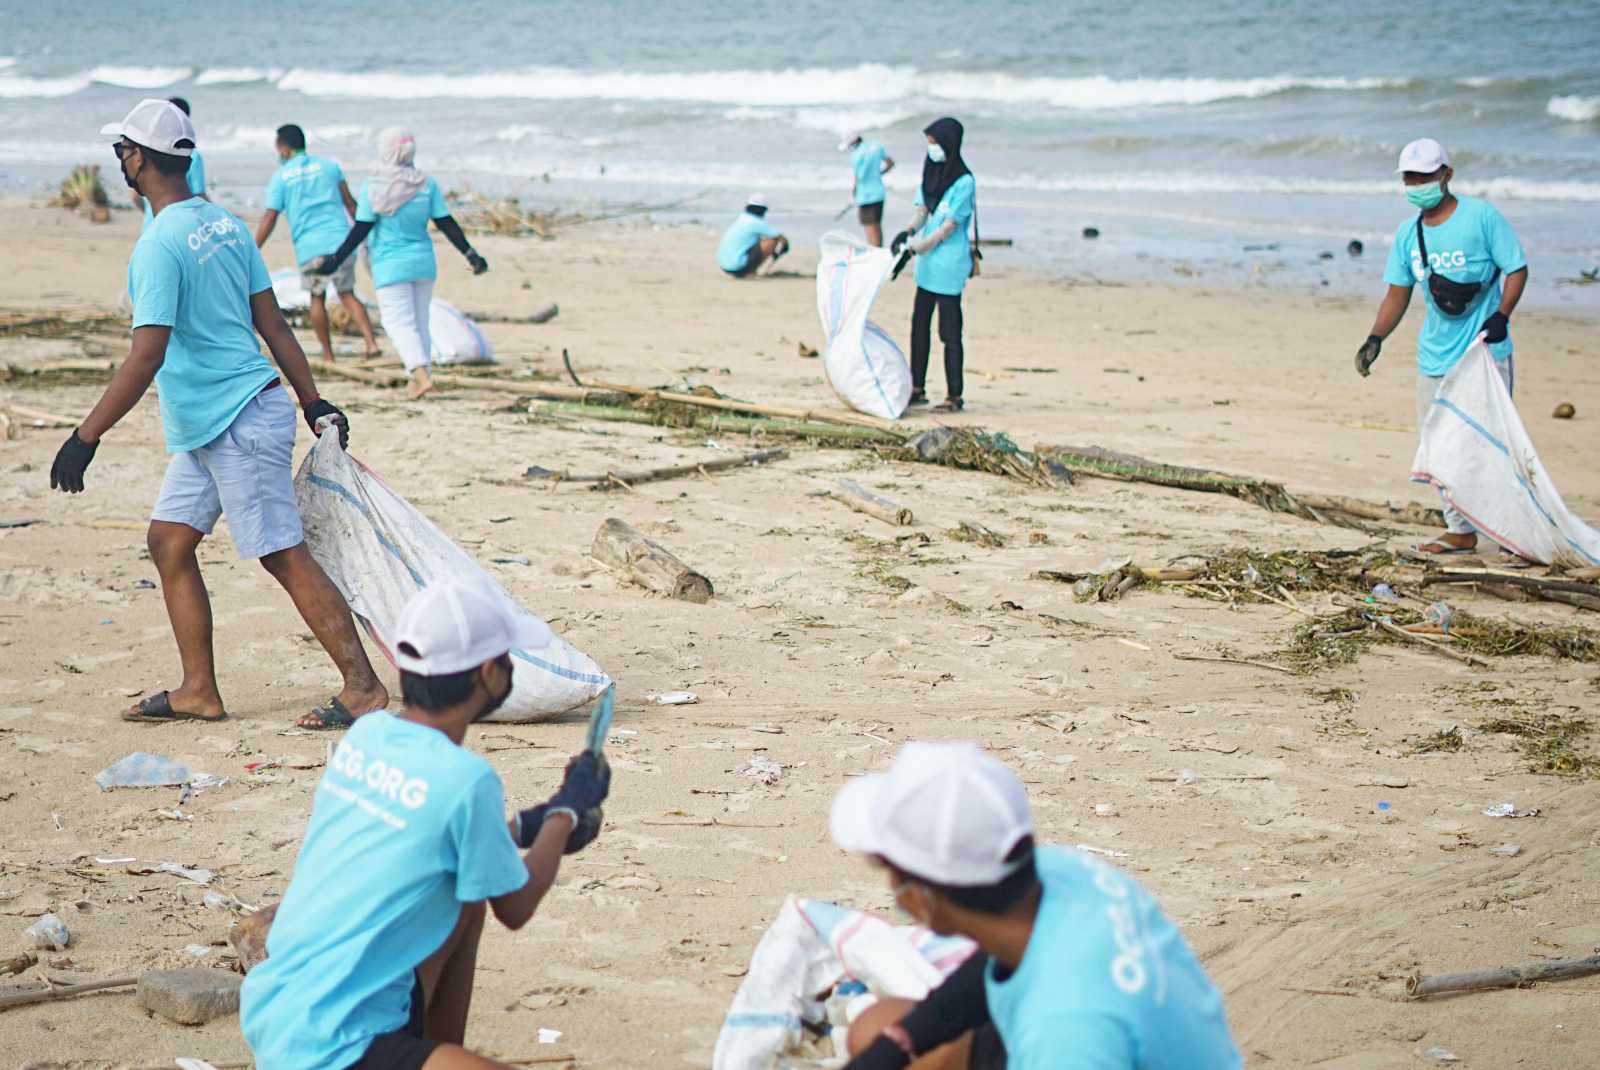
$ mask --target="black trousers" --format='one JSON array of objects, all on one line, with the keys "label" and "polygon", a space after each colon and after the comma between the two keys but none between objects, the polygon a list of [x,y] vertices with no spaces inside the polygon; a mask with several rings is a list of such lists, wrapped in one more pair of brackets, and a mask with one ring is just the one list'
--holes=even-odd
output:
[{"label": "black trousers", "polygon": [[963,318],[960,295],[936,294],[919,287],[916,293],[911,331],[911,366],[914,390],[924,391],[931,346],[931,327],[935,306],[939,315],[939,336],[944,348],[944,362],[948,396],[962,398],[964,382]]}]

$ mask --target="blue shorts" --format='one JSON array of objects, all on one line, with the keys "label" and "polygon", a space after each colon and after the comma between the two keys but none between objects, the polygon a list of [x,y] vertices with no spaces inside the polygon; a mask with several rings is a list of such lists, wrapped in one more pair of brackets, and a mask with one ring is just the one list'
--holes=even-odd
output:
[{"label": "blue shorts", "polygon": [[298,545],[305,539],[294,491],[292,461],[298,415],[286,389],[276,384],[253,397],[224,432],[205,446],[172,456],[151,520],[182,524],[209,536],[219,516],[225,515],[240,558],[255,559]]}]

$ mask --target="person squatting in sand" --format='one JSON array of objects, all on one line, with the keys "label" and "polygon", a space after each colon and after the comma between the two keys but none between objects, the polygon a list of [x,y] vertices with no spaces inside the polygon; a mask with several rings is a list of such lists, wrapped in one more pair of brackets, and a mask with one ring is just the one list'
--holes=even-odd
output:
[{"label": "person squatting in sand", "polygon": [[832,838],[845,851],[869,856],[884,868],[898,907],[937,934],[966,936],[978,950],[921,1002],[884,997],[858,1015],[848,1032],[849,1070],[1230,1070],[1243,1066],[1224,1017],[1221,997],[1176,928],[1151,896],[1132,878],[1086,852],[1036,844],[1025,788],[1010,769],[972,743],[916,742],[902,747],[888,772],[858,777],[836,796],[830,819]]},{"label": "person squatting in sand", "polygon": [[398,713],[380,712],[361,718],[335,751],[321,780],[288,890],[270,923],[264,960],[249,970],[241,990],[240,1025],[260,1070],[485,1070],[503,1065],[462,1048],[472,996],[476,957],[488,907],[508,929],[519,930],[530,920],[557,876],[563,854],[578,851],[598,836],[611,776],[603,758],[587,749],[568,764],[561,788],[545,804],[512,815],[508,828],[502,784],[489,762],[462,745],[468,727],[499,709],[513,688],[513,649],[542,647],[552,638],[545,623],[514,610],[485,586],[449,581],[427,587],[404,609],[394,634],[404,705]]},{"label": "person squatting in sand", "polygon": [[334,361],[325,292],[330,284],[365,340],[365,357],[372,358],[380,352],[366,308],[355,294],[355,257],[348,258],[331,276],[310,273],[313,261],[338,249],[358,208],[337,161],[307,153],[305,134],[300,126],[287,123],[276,130],[275,148],[281,162],[267,185],[264,210],[255,233],[256,246],[263,247],[275,228],[280,213],[287,217],[296,264],[301,272],[302,284],[310,296],[310,320],[325,362]]},{"label": "person squatting in sand", "polygon": [[883,178],[895,165],[895,161],[887,155],[885,147],[879,142],[865,139],[861,134],[855,133],[844,138],[838,147],[842,151],[849,151],[853,178],[852,197],[857,207],[858,220],[864,229],[867,243],[877,248],[883,245],[882,221],[886,194]]},{"label": "person squatting in sand", "polygon": [[927,404],[925,384],[931,345],[931,326],[935,307],[939,314],[939,336],[943,345],[947,398],[936,409],[949,412],[962,410],[964,355],[961,297],[968,279],[977,273],[977,252],[967,233],[970,220],[976,230],[975,179],[961,156],[964,129],[957,120],[945,116],[926,127],[927,151],[911,224],[895,236],[890,250],[899,256],[903,248],[916,255],[916,292],[911,329],[912,405]]},{"label": "person squatting in sand", "polygon": [[[1399,224],[1383,276],[1388,286],[1369,336],[1356,355],[1356,369],[1365,378],[1380,355],[1382,342],[1397,328],[1408,307],[1415,283],[1423,283],[1425,315],[1418,337],[1416,407],[1419,430],[1446,376],[1482,334],[1509,393],[1513,391],[1515,375],[1509,319],[1525,291],[1528,278],[1527,259],[1513,230],[1503,216],[1485,200],[1453,194],[1449,188],[1454,173],[1444,147],[1432,138],[1411,141],[1401,152],[1397,169],[1402,177],[1406,198],[1419,212]],[[1448,499],[1444,501],[1445,533],[1415,548],[1422,553],[1441,555],[1469,553],[1476,549],[1479,534],[1473,524]]]},{"label": "person squatting in sand", "polygon": [[111,137],[124,179],[153,205],[154,220],[141,236],[128,263],[128,282],[133,308],[131,349],[97,404],[57,452],[51,471],[51,487],[78,494],[101,440],[156,383],[167,451],[172,455],[148,528],[147,545],[159,576],[184,675],[179,688],[150,695],[122,714],[129,721],[222,720],[226,715],[215,671],[210,600],[196,557],[196,548],[224,514],[240,558],[258,561],[282,585],[344,678],[341,692],[299,722],[303,727],[330,727],[385,705],[389,697],[364,653],[347,602],[306,548],[290,467],[296,430],[295,406],[255,340],[263,338],[313,430],[330,420],[347,439],[349,422],[339,409],[318,395],[308,362],[277,305],[263,259],[239,217],[192,194],[185,177],[195,134],[187,116],[170,102],[148,98],[101,132]]},{"label": "person squatting in sand", "polygon": [[754,193],[749,196],[742,212],[726,229],[716,250],[716,261],[724,272],[735,278],[746,278],[763,271],[769,271],[789,249],[789,241],[765,218],[769,208],[763,194]]},{"label": "person squatting in sand", "polygon": [[380,167],[363,185],[357,200],[354,225],[336,251],[311,263],[309,274],[332,276],[370,233],[370,264],[384,330],[394,344],[411,379],[408,391],[413,400],[432,390],[431,367],[430,305],[438,269],[428,229],[429,220],[467,260],[476,276],[488,271],[488,262],[470,244],[449,211],[437,182],[414,167],[416,144],[412,133],[402,128],[388,128],[379,134]]}]

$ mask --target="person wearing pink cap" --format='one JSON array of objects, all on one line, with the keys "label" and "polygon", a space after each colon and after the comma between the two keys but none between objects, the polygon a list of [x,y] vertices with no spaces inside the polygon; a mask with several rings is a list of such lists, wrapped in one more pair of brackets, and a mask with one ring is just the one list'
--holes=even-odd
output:
[{"label": "person wearing pink cap", "polygon": [[1171,921],[1138,882],[1099,859],[1072,849],[1037,845],[1024,787],[1010,769],[972,743],[914,742],[903,747],[886,773],[863,776],[844,787],[833,804],[830,824],[834,841],[846,851],[871,856],[885,871],[897,905],[918,923],[939,934],[968,937],[977,951],[921,1002],[884,998],[860,1014],[849,1032],[850,1070],[1215,1070],[1235,1070],[1243,1064],[1226,1025],[1220,995]]},{"label": "person wearing pink cap", "polygon": [[587,749],[568,763],[561,788],[545,803],[506,817],[503,787],[490,762],[462,746],[467,729],[499,708],[511,693],[516,651],[547,645],[550,629],[484,584],[438,583],[420,592],[403,611],[392,639],[405,704],[398,713],[379,711],[360,718],[336,748],[315,793],[313,809],[288,889],[270,922],[265,959],[249,970],[241,989],[240,1024],[259,1070],[488,1070],[504,1065],[463,1048],[479,941],[490,910],[510,930],[529,922],[557,876],[563,854],[578,851],[598,837],[610,783],[610,771],[600,755]]}]

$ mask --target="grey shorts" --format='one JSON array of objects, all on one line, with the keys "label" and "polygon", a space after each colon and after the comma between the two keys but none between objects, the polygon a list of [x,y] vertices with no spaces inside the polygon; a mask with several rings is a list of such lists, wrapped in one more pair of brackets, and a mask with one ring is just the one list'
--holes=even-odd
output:
[{"label": "grey shorts", "polygon": [[275,384],[252,397],[221,436],[194,450],[172,455],[151,520],[182,524],[208,536],[224,514],[240,558],[253,560],[301,544],[304,535],[293,484],[292,458],[299,415],[287,389]]},{"label": "grey shorts", "polygon": [[319,275],[308,272],[309,263],[299,265],[303,288],[313,296],[322,296],[330,282],[337,293],[354,293],[356,256],[348,256],[332,275]]}]

